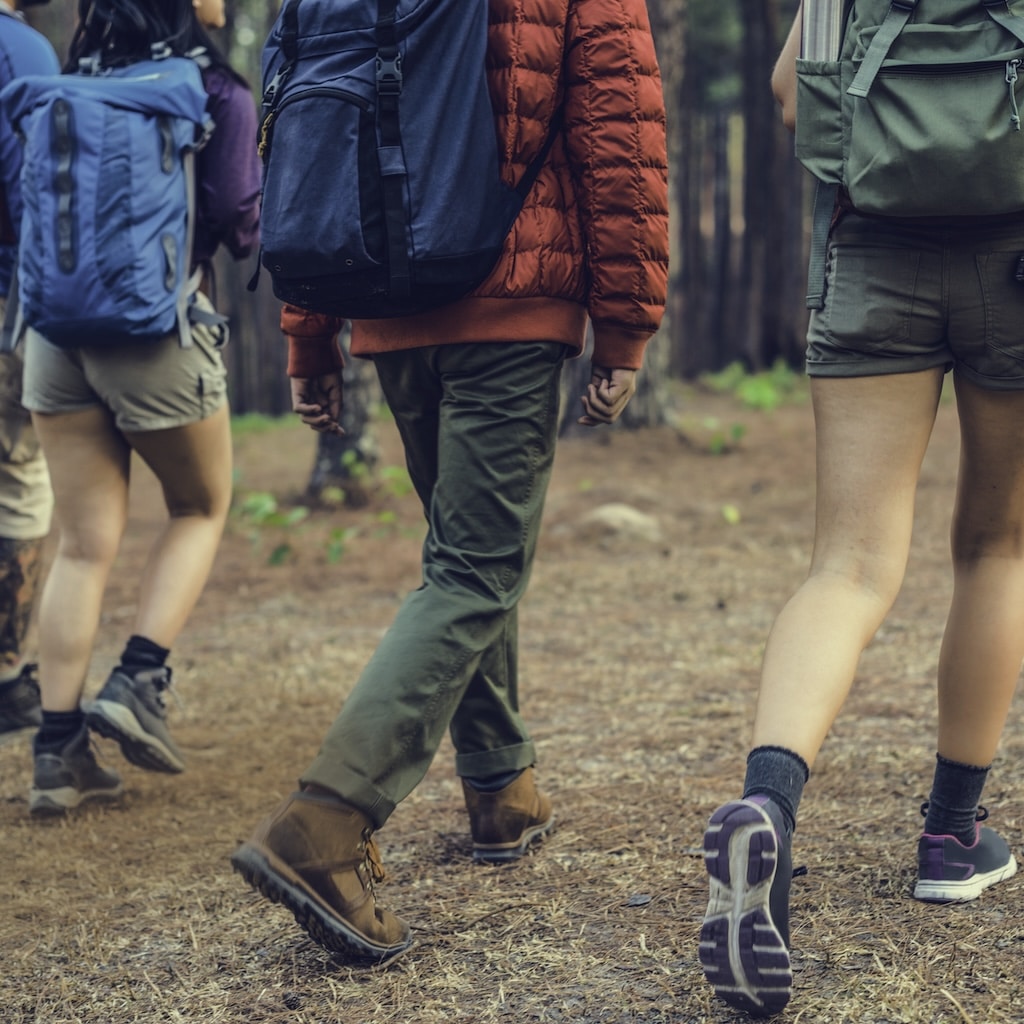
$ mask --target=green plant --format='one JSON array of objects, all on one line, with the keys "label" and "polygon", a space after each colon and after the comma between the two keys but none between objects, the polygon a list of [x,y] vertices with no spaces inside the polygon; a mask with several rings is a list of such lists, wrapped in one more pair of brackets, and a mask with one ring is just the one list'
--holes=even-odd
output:
[{"label": "green plant", "polygon": [[734,395],[745,407],[766,411],[774,409],[784,401],[792,400],[802,394],[805,379],[780,359],[775,362],[770,370],[749,374],[741,362],[734,362],[721,371],[703,376],[701,381],[714,391]]},{"label": "green plant", "polygon": [[348,544],[360,532],[358,527],[336,527],[329,532],[326,548],[326,556],[329,563],[333,565],[338,563],[344,555]]},{"label": "green plant", "polygon": [[348,449],[342,454],[341,463],[345,470],[346,476],[350,479],[357,481],[363,480],[369,476],[371,472],[370,468],[362,457],[359,452],[354,449]]},{"label": "green plant", "polygon": [[285,417],[274,417],[258,413],[248,413],[231,416],[231,427],[233,436],[237,438],[265,433],[278,428],[285,424],[293,422],[293,420]]},{"label": "green plant", "polygon": [[721,427],[718,420],[713,417],[706,417],[703,424],[710,434],[708,441],[708,448],[712,455],[720,455],[736,446],[746,433],[746,426],[741,423],[734,423],[728,428]]},{"label": "green plant", "polygon": [[293,554],[293,547],[288,538],[288,533],[309,517],[309,509],[302,505],[282,510],[276,498],[270,492],[250,492],[241,499],[233,513],[249,528],[249,538],[255,548],[263,543],[265,531],[270,530],[285,534],[283,538],[273,547],[268,557],[269,565],[281,565]]},{"label": "green plant", "polygon": [[379,478],[387,493],[394,497],[401,498],[411,493],[414,489],[411,479],[406,468],[402,466],[389,465],[382,467],[379,471]]}]

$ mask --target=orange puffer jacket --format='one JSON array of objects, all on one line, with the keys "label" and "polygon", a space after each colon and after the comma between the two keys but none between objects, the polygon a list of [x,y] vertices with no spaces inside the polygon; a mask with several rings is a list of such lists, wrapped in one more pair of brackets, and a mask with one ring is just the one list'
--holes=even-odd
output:
[{"label": "orange puffer jacket", "polygon": [[[488,72],[504,181],[513,186],[543,145],[559,103],[564,103],[564,122],[490,277],[467,298],[432,312],[411,317],[353,322],[352,354],[365,355],[437,344],[519,340],[560,341],[581,352],[589,316],[595,331],[594,363],[611,368],[640,368],[647,339],[657,330],[664,310],[668,267],[668,213],[665,115],[660,76],[644,0],[490,0]],[[333,340],[342,321],[285,305],[280,324],[290,343],[289,375],[311,377],[337,368],[340,358]]]}]

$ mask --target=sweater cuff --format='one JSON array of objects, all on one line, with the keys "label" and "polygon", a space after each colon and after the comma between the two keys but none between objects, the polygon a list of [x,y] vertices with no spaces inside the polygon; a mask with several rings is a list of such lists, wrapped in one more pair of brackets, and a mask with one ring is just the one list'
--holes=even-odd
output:
[{"label": "sweater cuff", "polygon": [[624,328],[613,325],[600,325],[594,324],[594,344],[592,362],[597,365],[611,369],[641,369],[646,345],[651,335],[649,331]]},{"label": "sweater cuff", "polygon": [[337,333],[332,336],[310,337],[287,335],[288,350],[287,375],[292,378],[312,378],[340,371],[345,365]]}]

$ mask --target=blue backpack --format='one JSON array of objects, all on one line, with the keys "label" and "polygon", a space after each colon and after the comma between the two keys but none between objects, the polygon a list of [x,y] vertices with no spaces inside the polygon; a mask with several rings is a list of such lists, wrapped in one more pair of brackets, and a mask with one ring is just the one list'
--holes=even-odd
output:
[{"label": "blue backpack", "polygon": [[17,277],[21,319],[57,346],[107,345],[161,338],[177,329],[183,345],[191,343],[188,323],[198,276],[189,278],[195,217],[194,152],[212,128],[199,67],[193,59],[164,55],[156,46],[153,59],[115,68],[102,68],[97,60],[84,61],[80,73],[19,78],[0,91],[0,101],[25,142],[21,182],[24,206]]},{"label": "blue backpack", "polygon": [[262,264],[270,273],[276,297],[310,310],[354,319],[383,318],[417,313],[456,300],[480,284],[496,265],[505,239],[546,156],[557,126],[515,189],[501,183],[495,123],[485,73],[488,21],[487,0],[287,0],[263,49],[263,115],[260,138],[264,175],[261,212]]}]

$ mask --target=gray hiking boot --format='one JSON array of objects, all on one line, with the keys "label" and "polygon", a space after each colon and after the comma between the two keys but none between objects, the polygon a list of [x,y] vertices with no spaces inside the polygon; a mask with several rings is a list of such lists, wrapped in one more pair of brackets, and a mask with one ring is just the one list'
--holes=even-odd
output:
[{"label": "gray hiking boot", "polygon": [[37,677],[37,665],[29,664],[24,666],[16,678],[0,685],[0,744],[25,728],[38,728],[41,724],[40,692]]},{"label": "gray hiking boot", "polygon": [[185,767],[184,755],[170,735],[165,719],[166,715],[165,696],[171,684],[171,670],[167,666],[137,671],[133,676],[116,667],[95,699],[84,706],[89,727],[103,736],[118,742],[125,757],[130,763],[147,770],[179,774]]},{"label": "gray hiking boot", "polygon": [[88,728],[84,726],[57,752],[35,750],[33,784],[30,792],[29,807],[31,813],[38,816],[60,815],[88,800],[112,800],[120,796],[123,791],[122,781],[116,773],[103,768],[98,764],[90,745]]}]

